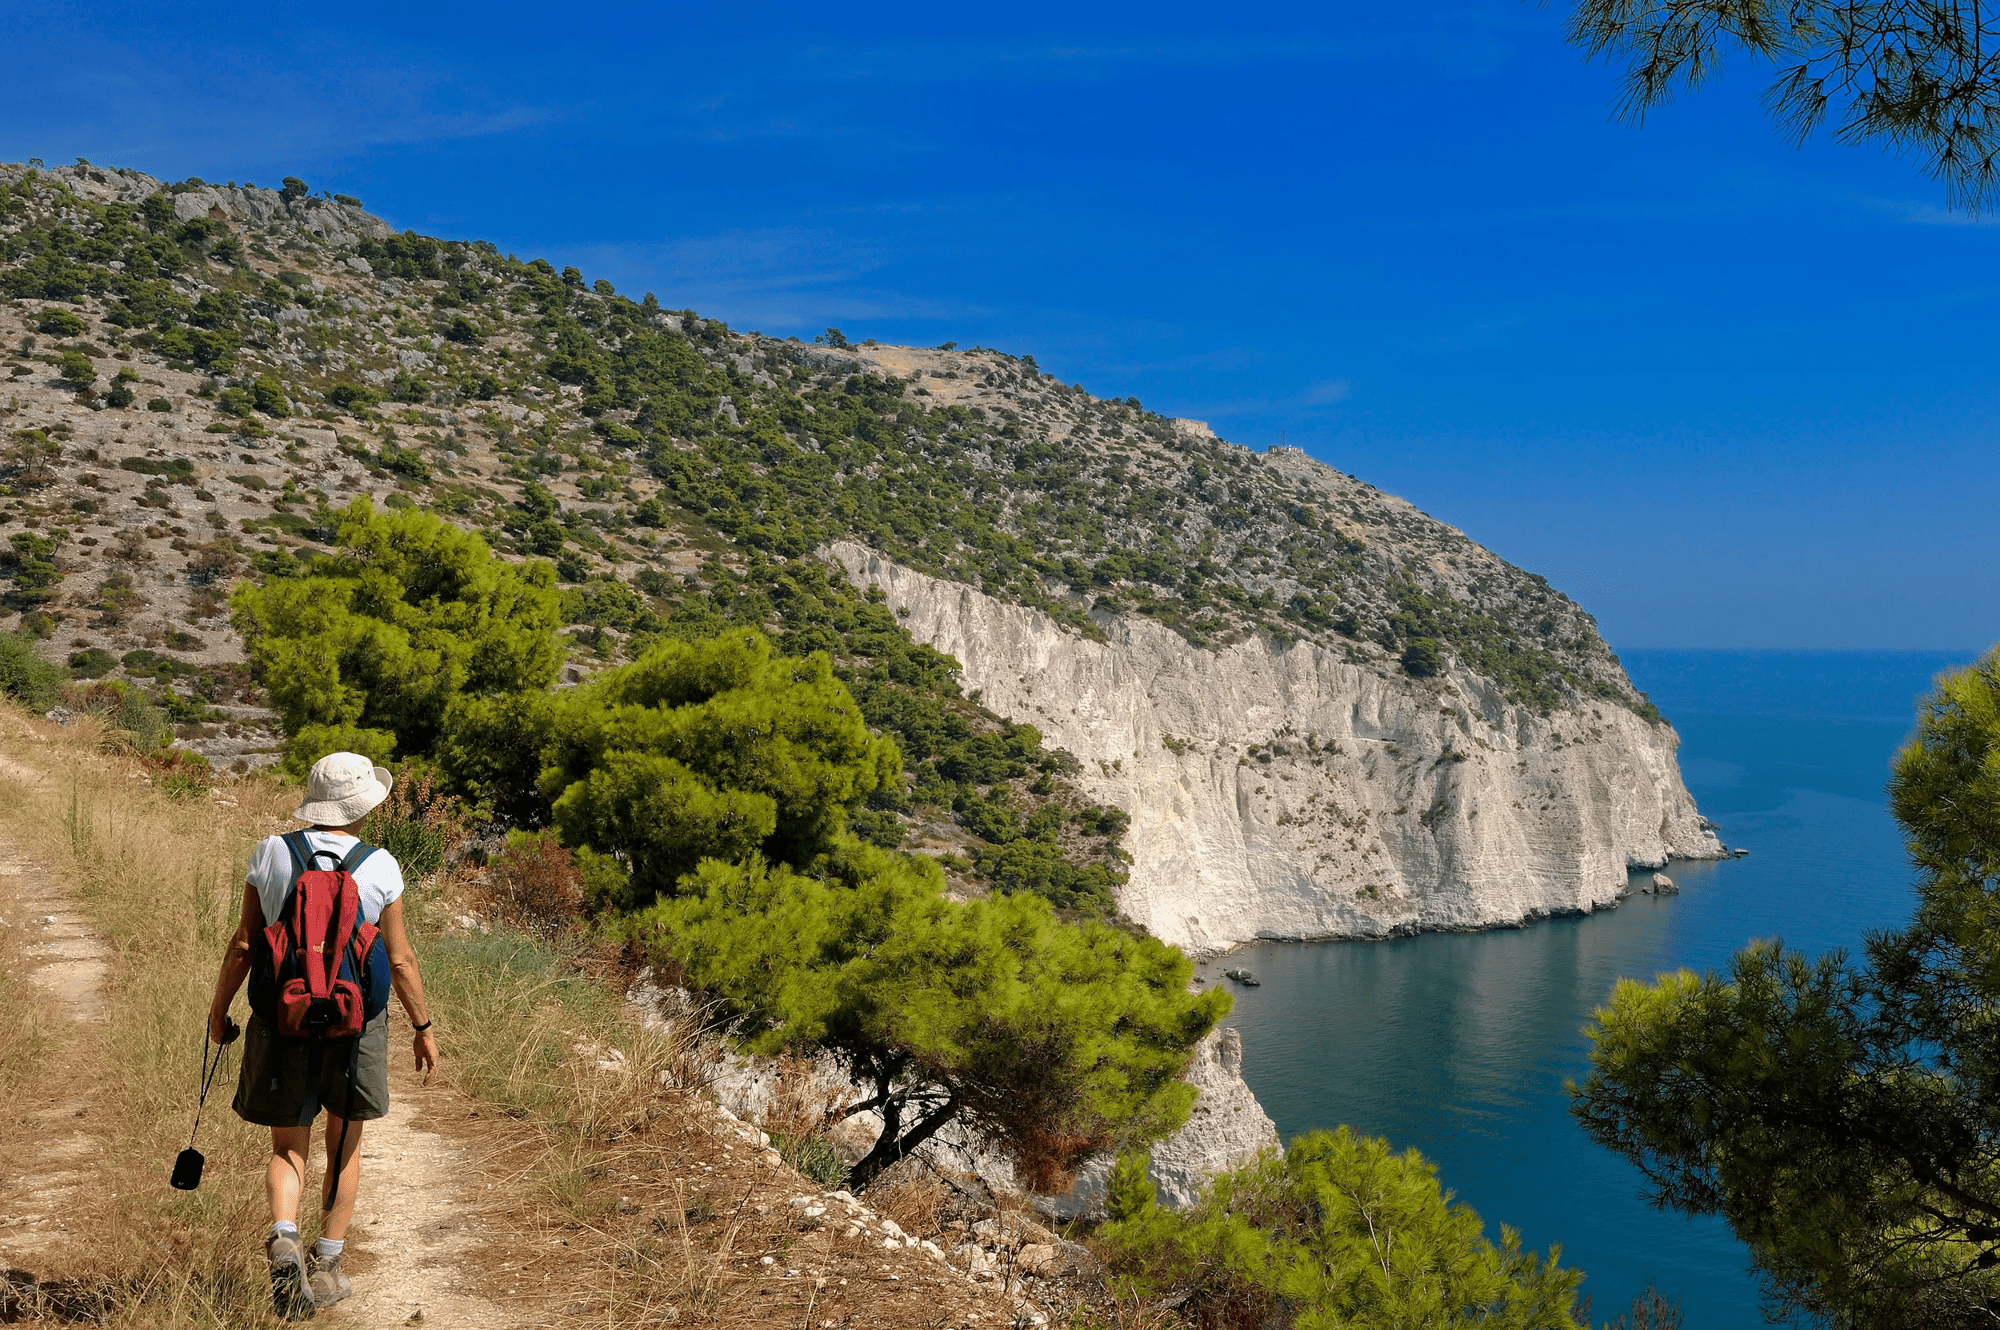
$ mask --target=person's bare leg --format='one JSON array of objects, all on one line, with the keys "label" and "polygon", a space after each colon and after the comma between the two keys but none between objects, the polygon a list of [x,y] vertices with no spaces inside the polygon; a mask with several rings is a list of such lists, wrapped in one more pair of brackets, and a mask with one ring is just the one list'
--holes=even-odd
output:
[{"label": "person's bare leg", "polygon": [[[274,1310],[282,1317],[294,1319],[311,1311],[301,1239],[295,1230],[312,1130],[309,1126],[272,1128],[272,1154],[267,1166],[266,1191],[274,1226],[264,1245],[269,1265]],[[292,1223],[294,1231],[281,1232],[274,1227],[279,1221]]]},{"label": "person's bare leg", "polygon": [[[338,1187],[332,1208],[322,1214],[321,1235],[329,1239],[343,1241],[355,1207],[361,1168],[359,1149],[365,1123],[361,1121],[346,1122],[329,1111],[325,1123],[325,1141],[328,1163],[321,1194],[322,1204],[335,1181],[336,1167],[333,1158],[336,1146],[340,1146],[343,1157],[338,1172]],[[343,1124],[345,1127],[345,1143],[341,1145]]]},{"label": "person's bare leg", "polygon": [[272,1127],[272,1154],[267,1166],[266,1193],[273,1222],[286,1221],[296,1224],[310,1145],[311,1131],[309,1127]]}]

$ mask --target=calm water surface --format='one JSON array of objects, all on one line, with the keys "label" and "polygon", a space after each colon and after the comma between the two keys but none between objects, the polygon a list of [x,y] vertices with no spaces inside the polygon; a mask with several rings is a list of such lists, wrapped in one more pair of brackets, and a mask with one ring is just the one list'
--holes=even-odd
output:
[{"label": "calm water surface", "polygon": [[1626,668],[1678,728],[1685,782],[1726,843],[1750,848],[1751,857],[1717,864],[1676,863],[1669,871],[1683,889],[1679,897],[1634,896],[1614,911],[1482,934],[1426,936],[1386,943],[1261,944],[1204,967],[1205,978],[1238,963],[1254,969],[1263,986],[1237,990],[1233,1023],[1244,1035],[1246,1077],[1285,1137],[1345,1122],[1436,1160],[1444,1184],[1477,1209],[1494,1235],[1501,1222],[1519,1228],[1530,1247],[1561,1243],[1565,1263],[1584,1269],[1600,1323],[1651,1283],[1684,1302],[1691,1330],[1764,1326],[1742,1248],[1721,1222],[1691,1221],[1647,1205],[1636,1169],[1590,1144],[1568,1115],[1562,1081],[1583,1074],[1586,1046],[1579,1029],[1619,977],[1720,966],[1749,939],[1774,935],[1808,951],[1857,947],[1866,931],[1902,924],[1912,904],[1909,873],[1882,793],[1890,759],[1912,729],[1916,703],[1938,671],[1970,661],[1974,653],[1629,651]]}]

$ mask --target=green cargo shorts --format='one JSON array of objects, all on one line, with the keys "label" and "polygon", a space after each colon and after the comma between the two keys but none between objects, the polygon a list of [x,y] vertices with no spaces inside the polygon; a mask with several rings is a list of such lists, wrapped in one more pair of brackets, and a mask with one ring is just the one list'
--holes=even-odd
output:
[{"label": "green cargo shorts", "polygon": [[[347,1040],[317,1041],[282,1037],[262,1017],[252,1014],[244,1035],[241,1068],[233,1109],[245,1121],[269,1127],[310,1126],[322,1109],[356,1122],[381,1118],[388,1112],[387,1055],[387,1009],[368,1021],[352,1047]],[[349,1067],[355,1069],[350,1098]]]}]

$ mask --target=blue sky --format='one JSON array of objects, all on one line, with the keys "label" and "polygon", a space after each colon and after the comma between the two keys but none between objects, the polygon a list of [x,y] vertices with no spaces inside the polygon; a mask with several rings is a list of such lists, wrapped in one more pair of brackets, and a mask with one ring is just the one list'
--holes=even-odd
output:
[{"label": "blue sky", "polygon": [[1614,646],[1968,647],[2000,638],[1995,562],[1997,225],[1967,224],[1912,164],[1870,147],[1784,146],[1757,104],[1766,73],[1749,64],[1635,127],[1610,118],[1616,78],[1561,42],[1561,7],[1496,0],[1455,6],[460,6],[16,5],[0,18],[11,74],[0,88],[0,157],[95,162],[273,185],[286,173],[360,198],[395,224],[543,256],[751,330],[1000,346],[1102,395],[1130,396],[1258,447],[1283,440],[1414,502],[1569,592],[1597,615]]}]

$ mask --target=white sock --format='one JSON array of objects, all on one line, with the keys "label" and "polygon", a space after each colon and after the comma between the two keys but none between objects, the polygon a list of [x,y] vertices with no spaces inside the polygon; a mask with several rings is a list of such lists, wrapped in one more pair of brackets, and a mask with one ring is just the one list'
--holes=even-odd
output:
[{"label": "white sock", "polygon": [[316,1240],[315,1245],[315,1254],[322,1260],[329,1259],[339,1256],[344,1248],[344,1240],[327,1239],[323,1237]]},{"label": "white sock", "polygon": [[300,1235],[296,1223],[289,1221],[280,1220],[273,1223],[271,1231],[271,1237],[285,1236],[295,1239]]}]

